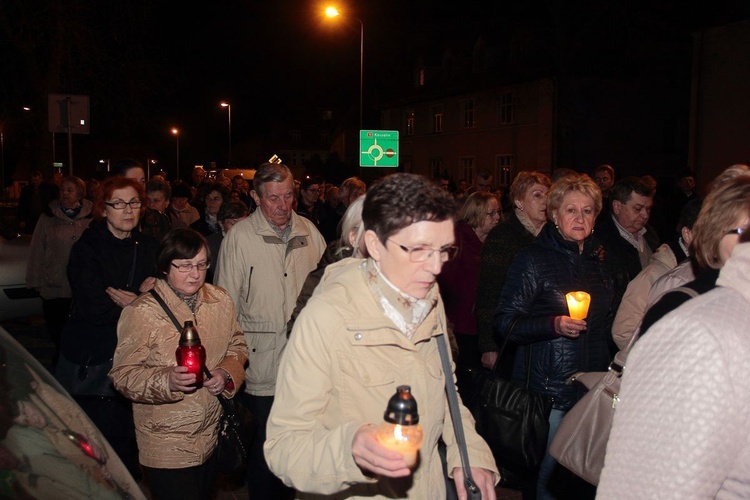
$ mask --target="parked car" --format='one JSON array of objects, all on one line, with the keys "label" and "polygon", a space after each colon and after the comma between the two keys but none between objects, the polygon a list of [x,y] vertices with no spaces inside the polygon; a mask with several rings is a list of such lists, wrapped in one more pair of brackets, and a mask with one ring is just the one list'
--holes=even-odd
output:
[{"label": "parked car", "polygon": [[146,499],[145,495],[104,437],[77,404],[42,365],[4,329],[0,326],[0,468],[3,478],[0,496],[4,498],[127,499]]},{"label": "parked car", "polygon": [[0,224],[0,321],[16,318],[42,314],[42,301],[37,292],[27,289],[25,285],[25,276],[31,240],[31,235],[20,234],[7,226]]}]

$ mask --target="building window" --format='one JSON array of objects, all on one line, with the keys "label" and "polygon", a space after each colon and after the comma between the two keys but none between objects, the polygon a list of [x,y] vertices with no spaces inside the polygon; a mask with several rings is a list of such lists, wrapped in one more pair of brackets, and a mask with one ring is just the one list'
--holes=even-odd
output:
[{"label": "building window", "polygon": [[514,164],[514,155],[497,155],[496,160],[495,177],[499,186],[509,186],[511,182],[511,177]]},{"label": "building window", "polygon": [[418,71],[417,84],[420,88],[421,87],[425,86],[425,69],[420,67]]},{"label": "building window", "polygon": [[474,157],[463,157],[459,159],[461,176],[469,182],[472,183],[474,180],[475,172]]},{"label": "building window", "polygon": [[429,160],[431,176],[432,179],[436,179],[441,175],[442,171],[442,159],[438,158],[433,158]]},{"label": "building window", "polygon": [[500,124],[509,124],[514,123],[514,99],[513,92],[506,92],[501,94],[499,99],[498,106],[498,115]]},{"label": "building window", "polygon": [[410,136],[414,135],[415,115],[415,111],[408,111],[406,114],[406,136]]},{"label": "building window", "polygon": [[297,129],[292,129],[291,132],[291,138],[293,142],[300,142],[301,140],[301,130]]},{"label": "building window", "polygon": [[443,112],[443,106],[441,105],[431,107],[432,115],[432,131],[436,133],[442,132]]},{"label": "building window", "polygon": [[475,124],[474,117],[474,99],[470,100],[463,101],[463,119],[462,123],[464,128],[474,128]]}]

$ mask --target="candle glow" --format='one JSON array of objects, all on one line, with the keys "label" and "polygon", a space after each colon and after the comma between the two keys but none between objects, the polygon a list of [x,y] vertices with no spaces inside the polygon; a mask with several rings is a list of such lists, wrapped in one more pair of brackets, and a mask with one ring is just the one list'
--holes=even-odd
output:
[{"label": "candle glow", "polygon": [[587,317],[591,298],[587,292],[579,291],[566,293],[566,298],[569,310],[569,316],[573,319],[582,320]]}]

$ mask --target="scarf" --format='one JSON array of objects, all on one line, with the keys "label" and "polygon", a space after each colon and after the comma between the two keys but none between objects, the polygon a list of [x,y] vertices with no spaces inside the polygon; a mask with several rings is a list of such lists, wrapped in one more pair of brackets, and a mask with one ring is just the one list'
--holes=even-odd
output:
[{"label": "scarf", "polygon": [[360,265],[365,276],[365,280],[383,312],[406,337],[411,340],[414,333],[422,322],[437,304],[438,287],[433,285],[424,299],[417,299],[408,295],[400,290],[384,276],[373,259],[368,258]]},{"label": "scarf", "polygon": [[525,212],[516,207],[513,211],[525,229],[535,236],[538,236],[545,224],[542,224],[539,228],[534,224]]}]

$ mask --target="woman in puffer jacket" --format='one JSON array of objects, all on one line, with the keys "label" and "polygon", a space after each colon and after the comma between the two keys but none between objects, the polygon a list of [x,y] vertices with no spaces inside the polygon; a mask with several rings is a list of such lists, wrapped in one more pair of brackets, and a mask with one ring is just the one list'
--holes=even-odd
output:
[{"label": "woman in puffer jacket", "polygon": [[[578,371],[605,371],[610,361],[607,341],[615,311],[613,282],[600,245],[592,235],[594,222],[602,207],[601,191],[588,175],[571,174],[555,182],[548,193],[547,211],[551,224],[546,224],[535,242],[521,251],[511,265],[494,318],[495,339],[500,346],[508,333],[510,341],[518,345],[513,371],[513,381],[525,386],[527,378],[527,359],[530,359],[529,390],[553,397],[554,403],[550,418],[548,445],[564,415],[580,397],[579,388],[565,383],[569,376]],[[549,479],[558,463],[547,453],[540,467],[536,493],[539,499],[557,498],[555,485]],[[586,291],[592,297],[586,320],[575,320],[570,317],[565,295],[572,291]]]}]

